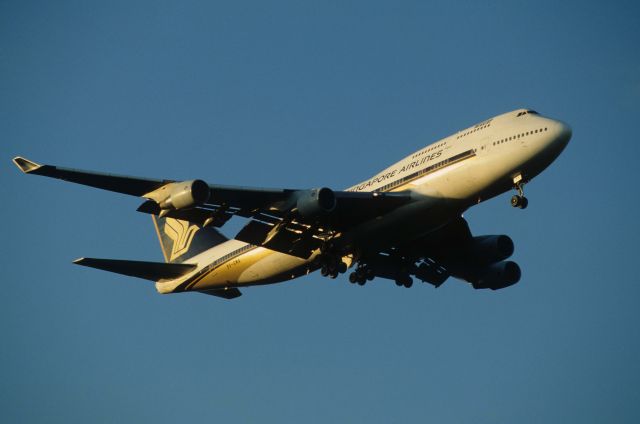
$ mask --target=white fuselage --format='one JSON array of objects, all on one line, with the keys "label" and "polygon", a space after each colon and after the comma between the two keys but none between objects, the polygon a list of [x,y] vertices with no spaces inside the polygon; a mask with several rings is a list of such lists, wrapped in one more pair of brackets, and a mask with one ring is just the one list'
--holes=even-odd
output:
[{"label": "white fuselage", "polygon": [[[522,178],[525,183],[535,177],[554,161],[568,143],[572,130],[563,122],[544,117],[524,108],[494,117],[436,142],[408,156],[369,179],[347,189],[348,191],[381,192],[411,190],[419,201],[355,228],[350,237],[360,243],[375,248],[377,239],[389,243],[404,241],[422,236],[445,224],[473,205],[510,190],[514,185],[514,179]],[[275,283],[295,278],[313,271],[317,268],[314,260],[319,252],[315,252],[307,260],[230,239],[186,261],[199,265],[195,271],[179,279],[157,283],[156,288],[162,293]],[[353,257],[349,256],[344,259],[350,265]]]}]

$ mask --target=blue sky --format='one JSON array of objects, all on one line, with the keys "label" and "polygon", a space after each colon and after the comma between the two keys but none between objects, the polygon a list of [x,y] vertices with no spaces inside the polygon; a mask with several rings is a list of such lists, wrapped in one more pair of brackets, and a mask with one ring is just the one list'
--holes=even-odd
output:
[{"label": "blue sky", "polygon": [[[0,420],[4,422],[167,422],[204,420],[222,422],[441,422],[445,423],[636,422],[640,419],[639,279],[637,270],[638,208],[638,106],[640,99],[640,12],[636,2],[214,2],[51,2],[7,1],[0,3],[0,119],[4,237],[2,245],[0,316]],[[499,292],[477,291],[453,279],[437,290],[421,283],[406,291],[383,279],[363,287],[314,275],[285,284],[247,289],[241,299],[229,302],[198,294],[160,296],[148,282],[75,266],[70,262],[80,256],[159,260],[163,259],[148,216],[135,212],[139,199],[20,174],[9,160],[16,155],[51,164],[152,177],[202,179],[212,183],[276,187],[347,187],[435,140],[487,118],[519,107],[529,107],[572,124],[574,137],[562,157],[526,188],[530,204],[526,212],[510,208],[507,194],[471,209],[466,215],[475,234],[510,234],[524,275],[520,284]]]}]

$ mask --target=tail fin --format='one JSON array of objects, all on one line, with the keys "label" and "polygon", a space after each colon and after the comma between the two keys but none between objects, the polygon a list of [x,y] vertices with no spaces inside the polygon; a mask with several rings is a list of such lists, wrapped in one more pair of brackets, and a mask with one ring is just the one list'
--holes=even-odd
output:
[{"label": "tail fin", "polygon": [[184,221],[173,218],[151,216],[153,220],[164,256],[166,262],[173,263],[180,263],[210,248],[220,244],[228,240],[226,237],[212,227],[202,227],[187,221]]}]

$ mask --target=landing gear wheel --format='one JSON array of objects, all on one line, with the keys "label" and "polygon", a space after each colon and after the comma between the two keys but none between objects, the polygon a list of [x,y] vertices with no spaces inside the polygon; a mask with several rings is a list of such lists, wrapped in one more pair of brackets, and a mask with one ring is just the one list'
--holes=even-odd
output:
[{"label": "landing gear wheel", "polygon": [[362,286],[366,283],[366,279],[364,271],[362,268],[360,268],[349,274],[349,281],[353,284],[357,283],[358,284]]},{"label": "landing gear wheel", "polygon": [[347,265],[345,262],[341,261],[338,263],[337,270],[340,273],[345,273],[347,270]]},{"label": "landing gear wheel", "polygon": [[322,276],[325,277],[329,276],[330,272],[330,270],[328,266],[326,265],[322,265],[320,271]]},{"label": "landing gear wheel", "polygon": [[520,196],[516,195],[513,195],[511,198],[511,206],[514,207],[518,207],[520,202]]},{"label": "landing gear wheel", "polygon": [[395,282],[398,287],[403,287],[410,288],[413,284],[413,280],[410,276],[405,274],[398,277]]},{"label": "landing gear wheel", "polygon": [[519,195],[513,195],[511,199],[511,204],[513,207],[517,207],[521,209],[525,209],[528,205],[528,200],[526,197]]},{"label": "landing gear wheel", "polygon": [[365,273],[366,279],[366,280],[371,281],[375,278],[375,274],[374,274],[373,270],[369,269],[367,269]]}]

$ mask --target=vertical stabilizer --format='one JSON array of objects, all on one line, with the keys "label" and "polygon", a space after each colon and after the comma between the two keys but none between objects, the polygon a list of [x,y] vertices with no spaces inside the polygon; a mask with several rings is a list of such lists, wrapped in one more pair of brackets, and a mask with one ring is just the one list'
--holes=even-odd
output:
[{"label": "vertical stabilizer", "polygon": [[164,217],[159,217],[152,215],[153,220],[163,253],[166,262],[175,263],[180,263],[202,252],[226,241],[228,239],[213,227],[202,227],[193,223],[172,218]]}]

